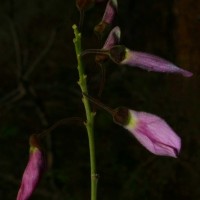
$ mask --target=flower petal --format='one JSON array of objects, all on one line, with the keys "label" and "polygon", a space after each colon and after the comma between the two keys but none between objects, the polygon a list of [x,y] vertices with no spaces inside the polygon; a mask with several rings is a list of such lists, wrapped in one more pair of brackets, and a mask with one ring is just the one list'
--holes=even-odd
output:
[{"label": "flower petal", "polygon": [[186,70],[182,69],[178,67],[172,63],[164,59],[154,55],[142,52],[132,51],[128,49],[126,49],[126,54],[125,59],[119,64],[126,64],[131,66],[135,66],[149,71],[161,72],[166,73],[164,72],[173,73],[177,73],[181,74],[186,77],[191,77],[193,74],[190,72]]},{"label": "flower petal", "polygon": [[109,0],[106,7],[102,20],[103,21],[107,23],[107,24],[111,24],[112,23],[114,18],[117,11],[117,7],[118,5],[117,0]]},{"label": "flower petal", "polygon": [[[138,112],[131,110],[129,110],[132,119],[128,125],[127,125],[123,127],[130,131],[132,135],[134,135],[139,142],[147,149],[154,154],[164,156],[178,157],[177,156],[180,151],[181,145],[181,140],[166,122],[161,118],[155,115],[148,113],[142,112]],[[130,123],[133,119],[134,123]]]},{"label": "flower petal", "polygon": [[105,43],[103,47],[103,49],[109,49],[113,46],[119,43],[121,35],[121,31],[119,27],[117,26],[113,28],[109,34]]},{"label": "flower petal", "polygon": [[101,21],[96,25],[94,29],[95,33],[99,36],[102,36],[105,31],[110,24],[112,24],[113,21],[117,11],[117,7],[118,5],[117,0],[109,0],[107,3],[105,11]]}]

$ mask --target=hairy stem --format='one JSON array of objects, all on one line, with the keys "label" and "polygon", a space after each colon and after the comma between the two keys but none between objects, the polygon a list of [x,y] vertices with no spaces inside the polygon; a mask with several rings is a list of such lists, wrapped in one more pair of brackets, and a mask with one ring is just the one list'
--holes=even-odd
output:
[{"label": "hairy stem", "polygon": [[[89,143],[90,158],[91,174],[91,200],[96,200],[97,192],[97,188],[98,176],[96,172],[95,150],[94,137],[94,128],[93,130],[94,124],[94,117],[95,113],[92,112],[91,107],[89,101],[87,97],[83,95],[82,99],[85,109],[86,117],[86,121],[85,125],[87,130]],[[87,83],[87,77],[84,72],[84,68],[81,59],[81,55],[82,51],[81,46],[81,32],[80,34],[76,25],[73,25],[73,26],[75,37],[73,41],[74,42],[77,59],[78,65],[79,80],[78,83],[81,89],[82,93],[88,94]]]}]

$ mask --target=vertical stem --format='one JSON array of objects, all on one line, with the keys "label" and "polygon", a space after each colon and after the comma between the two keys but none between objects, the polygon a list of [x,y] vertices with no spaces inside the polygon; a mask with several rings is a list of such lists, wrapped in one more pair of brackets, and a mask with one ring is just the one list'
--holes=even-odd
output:
[{"label": "vertical stem", "polygon": [[[96,172],[95,150],[94,137],[94,133],[93,129],[94,125],[94,117],[95,113],[92,112],[91,109],[88,98],[84,96],[83,95],[82,100],[85,108],[86,116],[86,121],[85,125],[87,130],[89,143],[90,158],[91,174],[91,200],[96,200],[97,192],[97,188],[98,176]],[[87,83],[87,77],[84,73],[84,68],[81,59],[81,51],[82,53],[81,44],[81,32],[80,34],[76,25],[73,25],[73,26],[75,37],[73,40],[75,47],[76,54],[77,58],[78,66],[79,79],[78,83],[83,93],[88,94]]]}]

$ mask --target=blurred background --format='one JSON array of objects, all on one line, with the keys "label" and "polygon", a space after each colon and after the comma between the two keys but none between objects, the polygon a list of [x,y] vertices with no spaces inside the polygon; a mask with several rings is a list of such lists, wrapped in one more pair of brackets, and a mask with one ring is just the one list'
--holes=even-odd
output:
[{"label": "blurred background", "polygon": [[[200,102],[200,82],[199,78],[200,70],[200,2],[193,0],[119,0],[118,14],[114,23],[107,31],[102,41],[98,40],[93,31],[95,25],[100,22],[107,2],[97,4],[86,12],[82,31],[83,49],[90,48],[101,48],[108,33],[114,25],[119,25],[122,32],[121,43],[131,49],[152,53],[167,59],[179,66],[194,73],[193,77],[187,78],[180,75],[149,72],[140,69],[127,66],[118,66],[110,61],[105,64],[106,74],[106,81],[102,96],[101,101],[114,108],[122,105],[138,111],[146,111],[160,116],[166,120],[182,139],[182,150],[178,159],[154,156],[143,147],[121,127],[113,123],[111,116],[102,110],[98,110],[95,120],[95,134],[97,169],[100,176],[98,187],[98,199],[110,200],[115,199],[137,200],[200,199],[200,134]],[[0,0],[0,129],[0,199],[12,200],[16,198],[22,175],[28,160],[29,145],[28,140],[31,133],[39,133],[62,118],[73,117],[84,117],[84,109],[81,101],[78,84],[77,63],[74,50],[72,25],[79,23],[79,13],[76,7],[75,0],[46,1],[42,0],[29,1],[21,0]],[[87,134],[84,127],[72,123],[60,127],[53,131],[51,135],[47,137],[45,142],[48,157],[52,159],[52,164],[40,183],[32,198],[36,200],[59,200],[63,199],[82,200],[90,198],[90,170]],[[84,61],[88,79],[89,91],[92,96],[97,96],[101,78],[101,70],[96,64],[93,56],[85,56]],[[26,77],[25,81],[21,79],[22,75]]]}]

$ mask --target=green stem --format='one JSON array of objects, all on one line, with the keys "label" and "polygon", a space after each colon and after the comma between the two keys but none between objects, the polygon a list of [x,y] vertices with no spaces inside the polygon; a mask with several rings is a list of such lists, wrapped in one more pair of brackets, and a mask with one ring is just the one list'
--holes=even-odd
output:
[{"label": "green stem", "polygon": [[[95,113],[92,112],[91,107],[89,101],[87,97],[83,96],[82,99],[85,108],[86,116],[86,121],[85,125],[87,130],[89,142],[90,159],[91,173],[91,200],[96,200],[97,192],[97,188],[98,176],[96,172],[95,150],[94,137],[94,133],[93,129],[94,125],[94,117]],[[74,30],[75,37],[73,40],[75,47],[76,54],[77,58],[78,66],[79,79],[78,83],[81,89],[82,93],[88,94],[87,83],[87,77],[84,72],[84,68],[82,63],[81,56],[82,51],[81,46],[81,32],[80,34],[76,25],[71,26]]]}]

